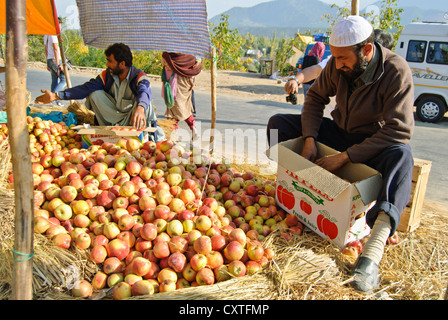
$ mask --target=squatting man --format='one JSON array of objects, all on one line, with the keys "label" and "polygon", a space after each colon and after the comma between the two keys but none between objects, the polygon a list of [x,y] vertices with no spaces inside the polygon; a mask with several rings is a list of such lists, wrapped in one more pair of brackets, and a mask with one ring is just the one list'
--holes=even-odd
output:
[{"label": "squatting man", "polygon": [[[374,33],[371,24],[365,19],[359,16],[349,16],[335,23],[332,29],[329,41],[332,56],[307,93],[301,114],[276,114],[269,119],[267,130],[268,141],[270,145],[302,136],[305,144],[300,155],[330,171],[334,171],[348,163],[363,163],[379,171],[382,176],[382,185],[374,206],[367,212],[366,219],[367,223],[372,230],[369,238],[352,271],[353,279],[351,286],[362,293],[376,289],[379,284],[379,265],[383,255],[387,238],[395,233],[402,212],[410,198],[413,163],[413,159],[409,142],[412,136],[414,127],[413,105],[414,99],[412,77],[411,71],[405,60],[374,41]],[[316,141],[320,142],[341,152],[317,159],[317,150]],[[336,105],[331,114],[331,119],[323,116],[323,112],[331,97],[335,97]],[[271,130],[277,130],[278,141],[271,141]]]},{"label": "squatting man", "polygon": [[[115,43],[107,48],[104,53],[106,57],[106,70],[102,71],[98,76],[81,85],[77,86],[53,93],[49,90],[41,90],[43,94],[35,99],[36,103],[41,104],[47,104],[59,100],[75,100],[86,99],[85,107],[95,114],[90,124],[105,126],[132,126],[139,129],[149,126],[158,128],[153,138],[157,141],[164,140],[164,134],[162,129],[157,126],[157,119],[151,101],[152,96],[149,78],[142,70],[136,68],[132,65],[133,57],[130,48],[126,45],[122,43]],[[84,107],[80,104],[79,109]],[[72,111],[76,114],[78,110]]]}]

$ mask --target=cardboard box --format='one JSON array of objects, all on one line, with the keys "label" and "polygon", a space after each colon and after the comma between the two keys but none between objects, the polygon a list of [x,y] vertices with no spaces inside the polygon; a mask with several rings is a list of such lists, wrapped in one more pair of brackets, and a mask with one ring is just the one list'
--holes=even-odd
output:
[{"label": "cardboard box", "polygon": [[103,126],[92,126],[86,127],[82,125],[73,127],[73,129],[78,130],[78,134],[81,134],[82,138],[82,148],[86,149],[93,144],[97,144],[101,141],[106,142],[116,143],[120,138],[125,138],[127,139],[132,138],[137,139],[143,143],[148,140],[148,133],[154,132],[158,129],[153,127],[148,127],[140,131],[137,131],[131,127]]},{"label": "cardboard box", "polygon": [[411,232],[415,230],[420,224],[421,216],[421,212],[423,204],[430,172],[432,163],[431,161],[415,158],[414,159],[414,165],[412,177],[412,187],[411,191],[410,200],[408,204],[404,210],[403,210],[397,230],[403,232]]},{"label": "cardboard box", "polygon": [[[381,187],[382,179],[380,173],[366,165],[349,163],[340,169],[334,174],[307,160],[300,155],[303,145],[303,138],[298,138],[283,142],[269,149],[267,153],[270,158],[278,162],[276,199],[279,206],[289,213],[293,213],[309,228],[324,238],[328,238],[341,249],[350,241],[362,238],[370,233],[370,228],[366,225],[365,213],[373,204]],[[339,153],[337,151],[317,142],[318,157]]]}]

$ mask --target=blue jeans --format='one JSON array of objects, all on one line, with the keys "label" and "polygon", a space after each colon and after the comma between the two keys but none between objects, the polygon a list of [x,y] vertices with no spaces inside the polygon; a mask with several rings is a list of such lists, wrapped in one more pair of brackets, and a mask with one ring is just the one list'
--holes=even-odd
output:
[{"label": "blue jeans", "polygon": [[[378,195],[376,204],[370,209],[366,216],[367,225],[372,228],[380,210],[383,211],[390,216],[392,229],[390,235],[393,235],[397,228],[403,211],[410,199],[410,195],[412,182],[413,158],[410,145],[398,144],[386,148],[376,156],[363,163],[381,173],[382,177],[382,185]],[[301,114],[278,114],[271,117],[268,122],[267,131],[268,142],[271,146],[277,143],[302,136],[301,119]],[[318,141],[338,151],[343,152],[352,145],[360,143],[370,135],[363,134],[350,134],[339,128],[333,120],[324,117],[318,133],[317,141]],[[278,141],[270,141],[271,134],[271,130],[278,130]]]},{"label": "blue jeans", "polygon": [[65,76],[63,72],[59,72],[59,77],[58,74],[58,67],[56,63],[53,59],[47,59],[47,67],[49,68],[51,76],[51,84],[50,91],[54,93],[60,91],[64,90],[66,86],[66,81]]}]

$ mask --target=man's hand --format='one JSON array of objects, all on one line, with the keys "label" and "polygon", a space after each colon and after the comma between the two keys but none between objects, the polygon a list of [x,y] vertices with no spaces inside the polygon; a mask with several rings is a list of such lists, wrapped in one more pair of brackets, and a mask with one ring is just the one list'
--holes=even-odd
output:
[{"label": "man's hand", "polygon": [[57,94],[52,92],[49,90],[41,90],[42,93],[44,93],[43,95],[39,96],[35,99],[35,103],[40,104],[48,104],[56,100],[60,100]]},{"label": "man's hand", "polygon": [[143,106],[137,106],[134,111],[131,117],[131,121],[130,122],[131,126],[132,126],[139,130],[145,127],[146,127],[146,121],[145,114],[145,110]]},{"label": "man's hand", "polygon": [[341,153],[333,155],[326,156],[319,159],[317,159],[315,163],[325,169],[331,172],[333,172],[341,167],[350,161],[350,160],[347,153],[345,152],[341,152]]},{"label": "man's hand", "polygon": [[297,81],[293,79],[290,79],[285,85],[285,92],[288,94],[298,93],[298,90],[299,86]]},{"label": "man's hand", "polygon": [[314,138],[310,137],[309,137],[305,139],[304,146],[302,150],[301,156],[310,161],[313,162],[316,160],[317,154],[317,149],[316,144]]}]

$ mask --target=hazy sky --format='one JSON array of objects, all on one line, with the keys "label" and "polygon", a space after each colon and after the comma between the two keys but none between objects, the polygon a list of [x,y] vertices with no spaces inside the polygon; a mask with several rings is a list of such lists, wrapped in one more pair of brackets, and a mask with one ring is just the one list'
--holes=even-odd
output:
[{"label": "hazy sky", "polygon": [[[260,3],[272,1],[273,0],[228,0],[224,1],[220,0],[206,0],[207,7],[208,17],[209,18],[213,17],[234,7],[251,7]],[[340,6],[345,5],[347,2],[351,4],[351,0],[321,0],[322,2],[330,4],[336,4]],[[360,8],[364,8],[364,7],[379,0],[359,0],[359,4]]]},{"label": "hazy sky", "polygon": [[[208,16],[208,18],[211,18],[234,7],[251,7],[258,4],[265,2],[274,1],[272,0],[210,0],[206,0]],[[55,3],[58,10],[58,14],[68,17],[74,17],[77,13],[76,0],[55,0]],[[323,2],[331,4],[344,5],[348,2],[351,3],[351,0],[320,0]],[[379,0],[360,0],[360,7],[362,8]]]}]

